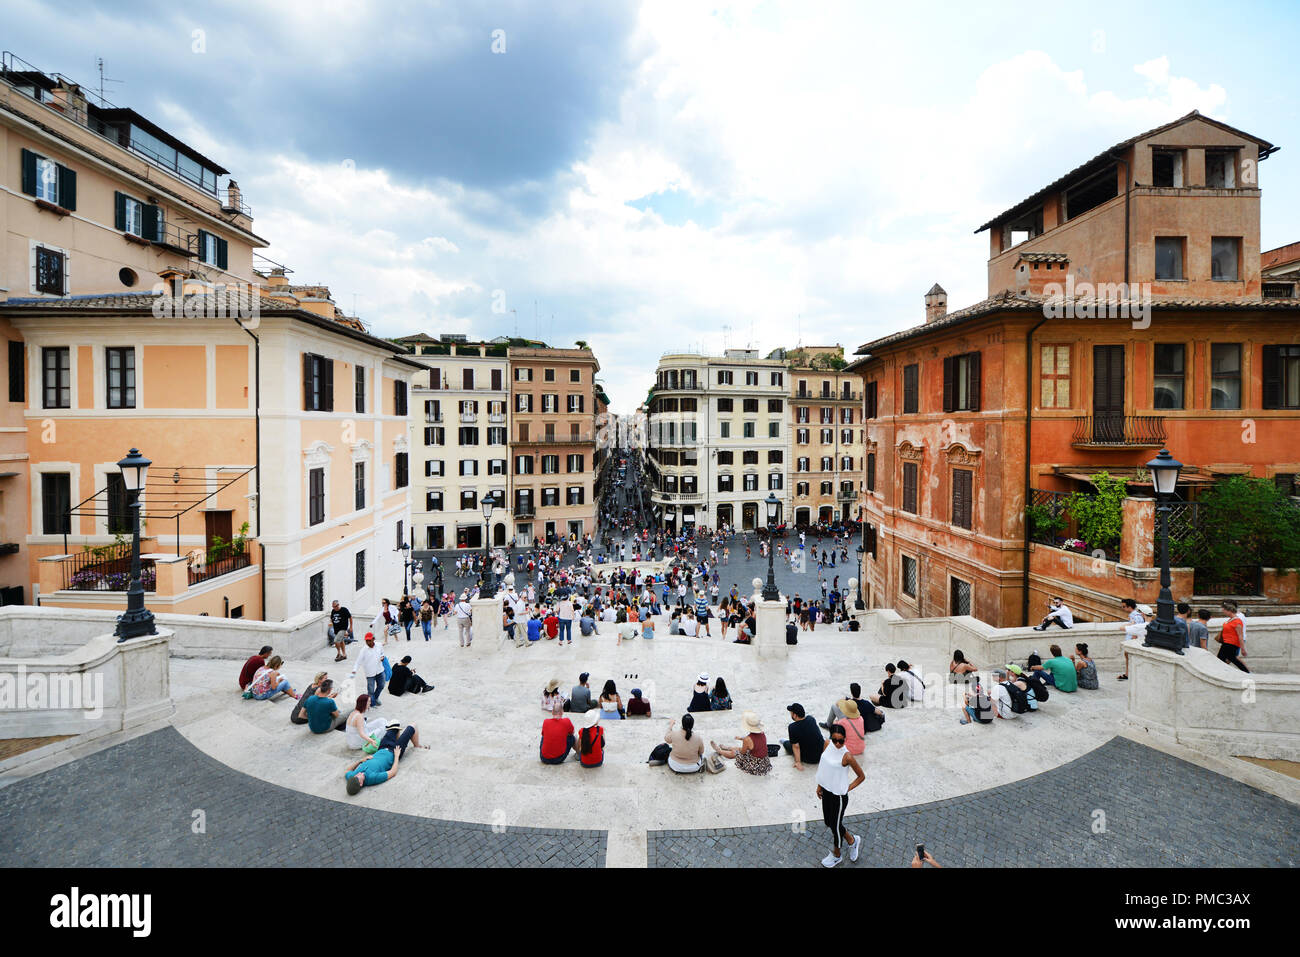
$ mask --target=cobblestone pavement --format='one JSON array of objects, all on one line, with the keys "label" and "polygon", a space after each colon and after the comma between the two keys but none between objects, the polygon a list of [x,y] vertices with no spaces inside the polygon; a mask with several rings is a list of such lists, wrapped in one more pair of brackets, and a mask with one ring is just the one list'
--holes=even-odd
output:
[{"label": "cobblestone pavement", "polygon": [[[170,726],[4,788],[0,788],[0,866],[120,867],[125,866],[302,866],[321,865],[591,867],[605,864],[607,837],[603,831],[512,828],[498,835],[487,825],[442,821],[370,809],[364,805],[365,792],[348,803],[329,801],[276,786],[228,768],[195,748]],[[195,810],[203,810],[206,833],[194,833]]]},{"label": "cobblestone pavement", "polygon": [[[1223,776],[1123,738],[1115,738],[1081,758],[1021,782],[935,803],[847,817],[848,830],[865,838],[857,866],[898,867],[909,863],[919,842],[944,866],[1215,867],[1295,867],[1300,861],[1300,807]],[[724,829],[651,831],[648,835],[648,864],[652,867],[816,866],[830,850],[829,831],[821,820],[809,820],[801,833],[792,825]]]}]

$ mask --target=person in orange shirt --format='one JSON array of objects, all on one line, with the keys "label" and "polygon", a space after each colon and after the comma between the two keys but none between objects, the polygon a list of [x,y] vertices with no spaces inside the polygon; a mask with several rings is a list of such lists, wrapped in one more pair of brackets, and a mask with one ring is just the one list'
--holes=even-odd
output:
[{"label": "person in orange shirt", "polygon": [[1228,617],[1223,626],[1219,639],[1220,645],[1217,656],[1220,660],[1235,666],[1244,672],[1249,673],[1249,669],[1240,661],[1240,655],[1244,654],[1244,624],[1242,616],[1238,612],[1235,603],[1226,601],[1220,606]]}]

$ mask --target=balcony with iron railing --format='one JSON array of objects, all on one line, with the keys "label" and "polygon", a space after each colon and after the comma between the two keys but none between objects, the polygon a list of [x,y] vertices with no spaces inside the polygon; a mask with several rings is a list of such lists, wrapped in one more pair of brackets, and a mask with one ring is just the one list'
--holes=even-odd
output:
[{"label": "balcony with iron railing", "polygon": [[459,415],[459,421],[464,424],[475,424],[478,420],[478,414],[473,412],[461,412]]},{"label": "balcony with iron railing", "polygon": [[506,422],[506,414],[502,412],[492,412],[488,414],[488,422],[491,424],[498,424]]},{"label": "balcony with iron railing", "polygon": [[547,434],[536,436],[518,438],[511,443],[515,445],[550,445],[587,444],[595,441],[590,433],[581,433],[566,436]]},{"label": "balcony with iron railing", "polygon": [[190,586],[219,577],[250,566],[252,562],[250,551],[245,542],[235,542],[213,547],[191,555],[188,564],[188,577]]},{"label": "balcony with iron railing", "polygon": [[1147,415],[1125,415],[1116,413],[1074,417],[1075,426],[1072,441],[1072,447],[1087,449],[1159,448],[1167,441],[1163,416]]},{"label": "balcony with iron railing", "polygon": [[440,413],[425,413],[425,423],[432,425],[442,424],[444,421],[444,416]]}]

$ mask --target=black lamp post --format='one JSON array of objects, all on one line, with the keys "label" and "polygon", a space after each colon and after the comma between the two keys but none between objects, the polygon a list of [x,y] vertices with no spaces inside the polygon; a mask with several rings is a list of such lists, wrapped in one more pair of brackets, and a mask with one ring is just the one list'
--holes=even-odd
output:
[{"label": "black lamp post", "polygon": [[398,547],[403,556],[404,572],[404,579],[403,596],[409,594],[408,587],[408,575],[411,564],[409,557],[411,546],[408,541]]},{"label": "black lamp post", "polygon": [[858,560],[859,570],[855,608],[859,610],[864,608],[861,583],[865,572],[864,560],[866,552],[865,547],[861,544],[856,548],[856,552]]},{"label": "black lamp post", "polygon": [[1159,518],[1158,533],[1160,548],[1161,587],[1158,599],[1155,619],[1148,623],[1143,644],[1147,647],[1156,647],[1183,654],[1183,639],[1174,621],[1174,604],[1170,588],[1171,582],[1168,543],[1168,513],[1170,509],[1168,501],[1175,489],[1182,464],[1172,457],[1167,449],[1162,449],[1155,459],[1147,463],[1158,499],[1157,513]]},{"label": "black lamp post", "polygon": [[763,601],[779,601],[780,594],[774,579],[774,544],[775,528],[780,505],[773,492],[769,492],[769,496],[763,502],[766,509],[766,513],[768,532],[768,578],[761,595]]},{"label": "black lamp post", "polygon": [[127,610],[117,618],[115,633],[119,643],[135,638],[156,634],[154,615],[144,606],[144,591],[141,579],[140,546],[140,506],[139,496],[145,485],[148,468],[153,463],[139,453],[138,449],[132,448],[126,457],[118,463],[123,479],[133,517],[132,558],[130,582],[127,591]]},{"label": "black lamp post", "polygon": [[485,556],[483,582],[479,595],[480,598],[493,598],[495,594],[495,586],[490,547],[490,519],[495,504],[493,498],[490,494],[482,499],[481,507],[485,522],[484,541]]}]

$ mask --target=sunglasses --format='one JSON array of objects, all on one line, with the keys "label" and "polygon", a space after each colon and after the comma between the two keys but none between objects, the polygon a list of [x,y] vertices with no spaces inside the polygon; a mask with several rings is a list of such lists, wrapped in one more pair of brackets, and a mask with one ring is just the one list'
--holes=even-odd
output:
[{"label": "sunglasses", "polygon": [[843,743],[847,739],[842,736],[837,737],[830,737],[831,742],[838,745]]}]

